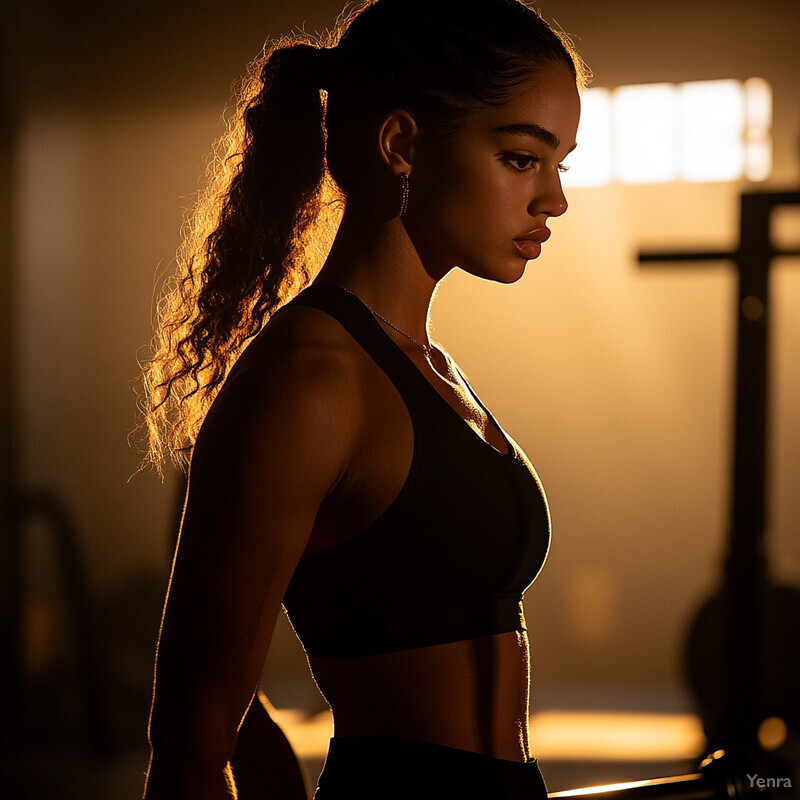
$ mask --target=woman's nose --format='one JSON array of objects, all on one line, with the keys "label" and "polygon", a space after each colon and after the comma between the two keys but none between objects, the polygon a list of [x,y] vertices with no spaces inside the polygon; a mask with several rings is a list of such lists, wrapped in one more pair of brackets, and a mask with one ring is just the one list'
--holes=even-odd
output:
[{"label": "woman's nose", "polygon": [[546,185],[540,187],[541,191],[537,192],[536,196],[531,202],[529,206],[529,212],[531,216],[543,214],[550,216],[560,216],[564,214],[568,208],[568,204],[562,188],[560,174],[556,171],[551,179],[547,180]]}]

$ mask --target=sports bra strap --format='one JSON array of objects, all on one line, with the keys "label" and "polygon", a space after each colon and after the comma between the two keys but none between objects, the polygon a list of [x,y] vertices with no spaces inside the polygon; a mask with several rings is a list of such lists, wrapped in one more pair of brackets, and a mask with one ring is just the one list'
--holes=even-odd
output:
[{"label": "sports bra strap", "polygon": [[322,310],[337,320],[391,380],[412,412],[419,403],[427,404],[432,400],[429,391],[436,391],[410,359],[386,332],[370,310],[359,298],[335,284],[314,284],[305,289],[292,300],[291,304],[304,305]]}]

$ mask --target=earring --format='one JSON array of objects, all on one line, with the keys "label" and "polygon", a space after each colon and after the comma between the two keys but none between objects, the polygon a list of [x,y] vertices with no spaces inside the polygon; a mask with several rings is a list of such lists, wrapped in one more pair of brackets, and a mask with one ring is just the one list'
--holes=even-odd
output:
[{"label": "earring", "polygon": [[410,191],[409,186],[409,176],[405,173],[401,173],[400,177],[401,179],[401,197],[398,216],[403,217],[407,211]]}]

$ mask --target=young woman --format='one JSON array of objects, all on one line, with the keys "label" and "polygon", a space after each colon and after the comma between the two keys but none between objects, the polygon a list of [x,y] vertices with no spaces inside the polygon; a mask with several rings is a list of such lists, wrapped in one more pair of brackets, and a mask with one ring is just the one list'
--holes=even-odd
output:
[{"label": "young woman", "polygon": [[[563,160],[574,146],[585,70],[566,39],[518,0],[378,0],[360,7],[322,46],[297,41],[277,43],[261,63],[257,93],[243,99],[242,139],[220,166],[232,170],[209,189],[182,259],[183,275],[162,309],[160,347],[147,369],[152,456],[191,454],[190,483],[161,631],[149,733],[152,750],[145,800],[223,800],[237,795],[246,800],[305,796],[298,768],[257,691],[259,675],[282,603],[305,646],[315,679],[333,709],[335,733],[315,797],[319,800],[458,797],[543,798],[547,793],[527,738],[529,659],[521,597],[544,563],[549,545],[549,516],[544,494],[530,462],[484,407],[446,350],[428,335],[428,309],[438,282],[453,268],[502,284],[517,281],[550,234],[547,222],[567,211],[560,180]],[[339,191],[345,209],[324,265],[306,290],[319,216],[332,189]]]}]

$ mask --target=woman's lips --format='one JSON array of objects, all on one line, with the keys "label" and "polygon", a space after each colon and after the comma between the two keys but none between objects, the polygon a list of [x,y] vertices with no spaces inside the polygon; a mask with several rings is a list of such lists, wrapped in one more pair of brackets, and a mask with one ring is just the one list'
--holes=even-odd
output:
[{"label": "woman's lips", "polygon": [[521,256],[528,260],[537,258],[541,252],[541,244],[535,240],[527,239],[515,239],[514,244]]},{"label": "woman's lips", "polygon": [[537,258],[541,252],[541,245],[549,238],[551,231],[546,228],[542,228],[529,232],[525,236],[513,240],[514,244],[521,256],[529,260]]}]

